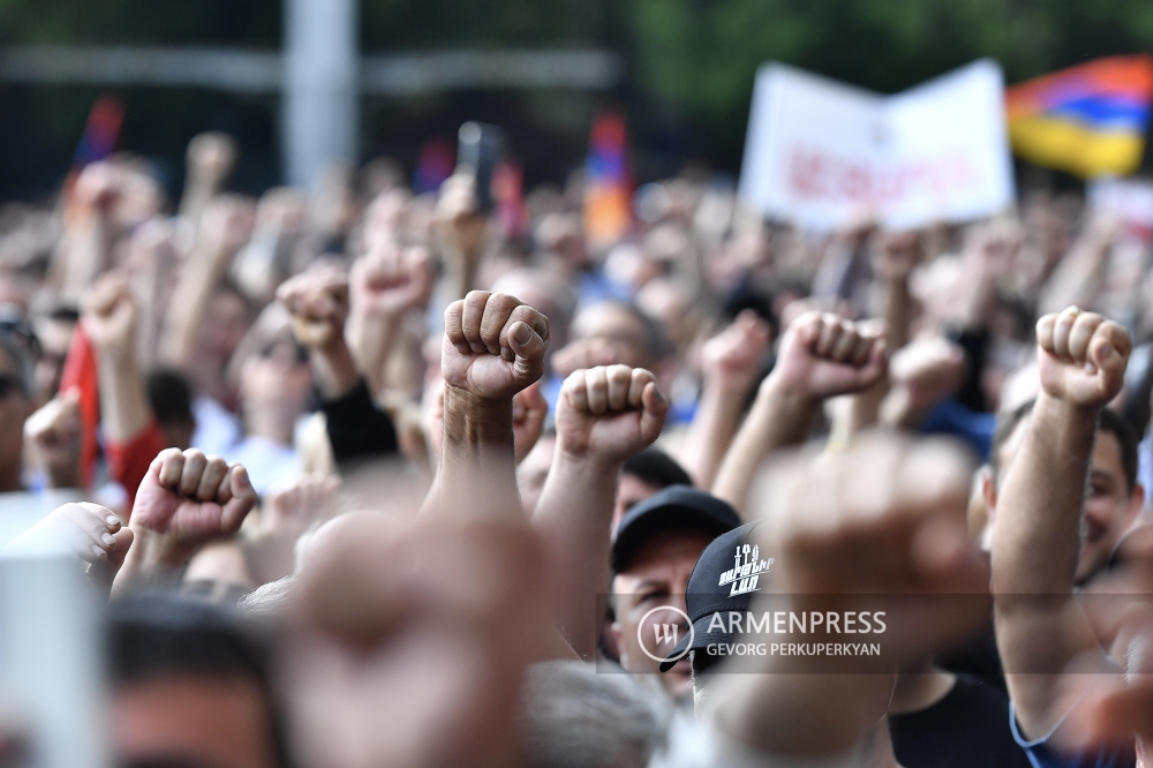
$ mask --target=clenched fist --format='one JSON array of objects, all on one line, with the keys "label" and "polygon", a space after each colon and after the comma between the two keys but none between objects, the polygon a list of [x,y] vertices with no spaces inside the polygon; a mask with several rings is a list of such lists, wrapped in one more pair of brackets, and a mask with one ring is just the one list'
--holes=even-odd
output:
[{"label": "clenched fist", "polygon": [[133,352],[137,318],[137,307],[127,277],[117,272],[109,272],[102,276],[86,295],[83,301],[82,325],[88,336],[99,352],[120,359]]},{"label": "clenched fist", "polygon": [[256,502],[257,497],[243,466],[237,464],[229,465],[219,457],[209,457],[194,448],[184,451],[171,447],[160,453],[153,462],[138,491],[131,519],[131,527],[167,537],[179,548],[193,548],[216,538],[235,533]]},{"label": "clenched fist", "polygon": [[812,399],[821,399],[862,391],[878,381],[885,371],[887,362],[885,341],[879,329],[872,329],[830,313],[808,312],[795,320],[789,327],[781,343],[777,365],[772,378],[787,391]]},{"label": "clenched fist", "polygon": [[661,433],[669,405],[657,387],[654,375],[647,370],[618,365],[576,371],[565,380],[557,406],[556,421],[558,450],[578,458],[589,457],[611,463],[620,463],[651,445]]},{"label": "clenched fist", "polygon": [[543,373],[545,353],[549,336],[548,320],[544,315],[511,296],[472,290],[464,299],[451,303],[445,312],[445,333],[442,345],[442,373],[446,386],[464,391],[481,400],[510,401],[514,395],[539,379]]},{"label": "clenched fist", "polygon": [[1042,387],[1046,394],[1072,405],[1088,408],[1102,408],[1113,399],[1121,389],[1132,344],[1129,334],[1122,326],[1095,313],[1083,312],[1076,307],[1069,307],[1060,313],[1046,315],[1039,320],[1036,327],[1039,370]]},{"label": "clenched fist", "polygon": [[334,268],[322,268],[297,275],[281,285],[275,295],[291,314],[293,332],[301,344],[311,349],[327,349],[341,340],[349,310],[349,279],[341,270]]},{"label": "clenched fist", "polygon": [[351,273],[352,304],[354,311],[373,316],[395,317],[415,308],[427,306],[434,283],[428,248],[418,247],[401,248],[386,244],[372,250],[354,263]]}]

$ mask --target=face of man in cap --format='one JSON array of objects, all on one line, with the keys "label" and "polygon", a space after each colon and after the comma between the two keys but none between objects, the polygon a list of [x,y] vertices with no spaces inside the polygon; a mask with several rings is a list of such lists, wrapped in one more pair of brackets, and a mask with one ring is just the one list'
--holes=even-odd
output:
[{"label": "face of man in cap", "polygon": [[[611,628],[621,655],[623,669],[633,673],[659,673],[659,658],[673,650],[676,640],[663,630],[662,625],[674,625],[679,628],[677,638],[688,630],[684,617],[675,611],[662,608],[675,608],[682,612],[686,611],[685,596],[690,575],[698,559],[713,537],[701,531],[673,529],[656,533],[640,544],[626,565],[614,578],[612,588],[616,610],[616,619]],[[692,694],[691,668],[687,657],[659,678],[668,692],[679,699]]]}]

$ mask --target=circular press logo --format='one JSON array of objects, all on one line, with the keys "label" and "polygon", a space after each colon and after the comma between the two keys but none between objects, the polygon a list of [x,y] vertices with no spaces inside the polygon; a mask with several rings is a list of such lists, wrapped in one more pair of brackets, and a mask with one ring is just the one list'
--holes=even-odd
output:
[{"label": "circular press logo", "polygon": [[[657,612],[672,612],[683,618],[688,630],[688,641],[685,650],[672,657],[667,657],[668,661],[676,662],[687,656],[691,649],[695,638],[695,631],[691,620],[685,612],[673,606],[654,607],[642,617],[637,630],[638,641],[641,649],[649,658],[659,662],[666,661],[667,654],[654,653],[650,649],[650,641],[653,648],[667,647],[671,650],[676,647],[680,639],[681,624],[677,623],[671,624],[665,623],[649,622],[650,617]],[[650,633],[645,631],[651,627]]]}]

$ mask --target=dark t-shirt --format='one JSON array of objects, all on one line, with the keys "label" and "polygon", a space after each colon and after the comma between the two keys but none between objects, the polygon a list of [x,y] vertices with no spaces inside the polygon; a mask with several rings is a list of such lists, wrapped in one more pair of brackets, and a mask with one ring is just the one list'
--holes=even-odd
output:
[{"label": "dark t-shirt", "polygon": [[1032,768],[1025,751],[1015,742],[1009,726],[1009,703],[1005,694],[973,677],[959,674],[951,691],[937,703],[920,712],[889,716],[890,731],[896,761],[907,768]]}]

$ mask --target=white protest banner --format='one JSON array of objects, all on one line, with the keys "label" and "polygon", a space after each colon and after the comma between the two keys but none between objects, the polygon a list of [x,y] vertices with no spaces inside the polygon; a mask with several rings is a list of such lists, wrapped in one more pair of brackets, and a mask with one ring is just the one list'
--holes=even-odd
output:
[{"label": "white protest banner", "polygon": [[887,98],[776,63],[763,65],[757,75],[740,184],[741,198],[766,215],[823,230],[871,216],[890,228],[909,228],[938,221],[961,222],[998,212],[1014,202],[1014,188],[1004,114],[1002,73],[996,62],[982,60],[898,95]]}]

